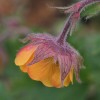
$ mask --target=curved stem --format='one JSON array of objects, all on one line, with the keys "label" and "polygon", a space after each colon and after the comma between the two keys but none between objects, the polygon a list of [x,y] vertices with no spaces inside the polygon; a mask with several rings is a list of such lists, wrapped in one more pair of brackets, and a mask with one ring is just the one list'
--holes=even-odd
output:
[{"label": "curved stem", "polygon": [[68,19],[65,23],[65,25],[57,41],[58,43],[63,44],[63,43],[67,37],[67,36],[70,31],[71,21],[73,13],[72,15],[71,13]]},{"label": "curved stem", "polygon": [[[68,19],[65,23],[65,25],[62,32],[61,33],[57,41],[59,43],[62,45],[64,44],[65,40],[70,32],[73,26],[73,25],[71,24],[75,24],[80,17],[81,10],[85,7],[93,3],[100,2],[100,0],[82,0],[84,1],[79,1],[81,2],[74,4],[75,5],[71,6],[70,11],[71,13]],[[76,21],[73,23],[74,19]],[[76,9],[76,7],[77,7],[77,8]]]},{"label": "curved stem", "polygon": [[80,11],[81,13],[81,11],[84,7],[97,2],[100,2],[100,0],[83,0],[82,2],[82,6],[77,10]]}]

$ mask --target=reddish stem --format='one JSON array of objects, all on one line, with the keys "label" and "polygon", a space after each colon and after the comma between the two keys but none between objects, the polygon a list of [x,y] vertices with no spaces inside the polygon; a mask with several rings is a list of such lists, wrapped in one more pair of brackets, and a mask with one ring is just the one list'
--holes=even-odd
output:
[{"label": "reddish stem", "polygon": [[[62,32],[61,33],[57,41],[59,43],[62,45],[63,45],[67,37],[71,30],[73,22],[72,21],[76,19],[78,20],[80,18],[80,13],[83,8],[93,3],[100,2],[100,0],[84,0],[82,1],[78,2],[80,3],[76,3],[76,5],[74,5],[69,9],[72,10],[74,9],[74,11],[72,11],[68,19],[65,23],[65,25]],[[74,7],[79,7],[77,8]],[[77,16],[78,14],[79,16]],[[76,20],[76,22],[77,22],[77,21]],[[75,23],[74,22],[74,24],[75,24]]]}]

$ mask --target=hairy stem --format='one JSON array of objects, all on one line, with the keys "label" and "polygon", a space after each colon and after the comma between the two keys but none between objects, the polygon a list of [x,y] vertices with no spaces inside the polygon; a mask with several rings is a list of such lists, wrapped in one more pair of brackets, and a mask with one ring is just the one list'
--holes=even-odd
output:
[{"label": "hairy stem", "polygon": [[[68,19],[65,23],[65,25],[62,32],[61,33],[57,41],[59,43],[62,45],[63,45],[65,41],[73,26],[73,24],[76,24],[76,23],[80,17],[80,14],[83,8],[91,4],[98,2],[100,2],[100,0],[85,0],[81,1],[71,6],[71,8],[69,8],[70,12],[70,15]],[[73,23],[74,19],[76,21]]]},{"label": "hairy stem", "polygon": [[71,22],[73,14],[70,14],[69,18],[68,19],[65,23],[65,25],[57,41],[58,43],[63,44],[65,40],[66,39],[69,32],[70,32],[70,27],[71,29],[70,25],[71,27]]}]

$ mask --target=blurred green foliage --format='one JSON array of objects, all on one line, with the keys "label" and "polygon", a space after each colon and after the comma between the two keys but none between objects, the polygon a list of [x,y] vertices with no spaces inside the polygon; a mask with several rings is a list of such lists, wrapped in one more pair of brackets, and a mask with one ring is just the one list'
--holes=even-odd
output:
[{"label": "blurred green foliage", "polygon": [[91,17],[98,14],[99,12],[100,14],[100,3],[96,3],[91,5],[90,5],[84,9],[83,10],[81,13],[81,17],[82,17],[86,16]]},{"label": "blurred green foliage", "polygon": [[[4,71],[3,75],[1,76],[0,77],[0,100],[100,100],[100,77],[99,79],[100,73],[100,31],[92,33],[87,33],[89,32],[85,30],[85,27],[84,25],[79,24],[77,31],[73,32],[73,35],[68,39],[69,43],[77,49],[83,57],[84,59],[84,66],[87,68],[81,70],[80,74],[82,82],[81,84],[77,83],[74,78],[74,84],[67,87],[62,88],[58,89],[54,88],[49,88],[45,87],[42,83],[31,80],[27,74],[20,71],[19,67],[14,65],[14,61],[17,51],[25,44],[23,44],[19,42],[19,38],[15,39],[12,40],[8,39],[5,41],[4,46],[8,54],[9,58],[9,62]],[[32,31],[35,32],[40,32],[41,29],[33,28]],[[56,32],[59,29],[55,27]],[[92,6],[96,9],[97,7]],[[84,15],[83,13],[82,17]],[[100,5],[99,8],[100,10]],[[88,8],[91,9],[93,8]],[[93,11],[88,11],[91,12]],[[58,25],[59,26],[60,22]],[[84,29],[85,31],[83,32]]]}]

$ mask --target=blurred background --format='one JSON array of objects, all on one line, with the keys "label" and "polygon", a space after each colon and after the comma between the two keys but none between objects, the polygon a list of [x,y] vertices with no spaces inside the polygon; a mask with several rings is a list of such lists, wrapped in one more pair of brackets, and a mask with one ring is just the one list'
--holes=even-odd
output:
[{"label": "blurred background", "polygon": [[74,84],[67,87],[62,88],[58,89],[54,88],[48,88],[44,86],[41,82],[38,82],[31,80],[27,74],[20,71],[19,67],[14,64],[14,61],[16,54],[21,47],[25,45],[26,44],[21,43],[20,39],[23,39],[27,34],[32,33],[36,34],[39,33],[45,33],[45,32],[50,34],[57,35],[60,33],[63,27],[64,23],[68,16],[68,15],[64,14],[63,11],[58,10],[49,8],[47,5],[54,6],[67,6],[73,4],[73,3],[79,1],[77,0],[0,0],[0,100],[100,100],[100,46],[100,3],[87,7],[86,10],[81,13],[81,17],[71,37],[68,38],[68,42],[80,52],[84,59],[84,66],[87,68],[81,70],[80,75],[82,82],[81,84],[77,83],[75,79],[74,80]]}]

